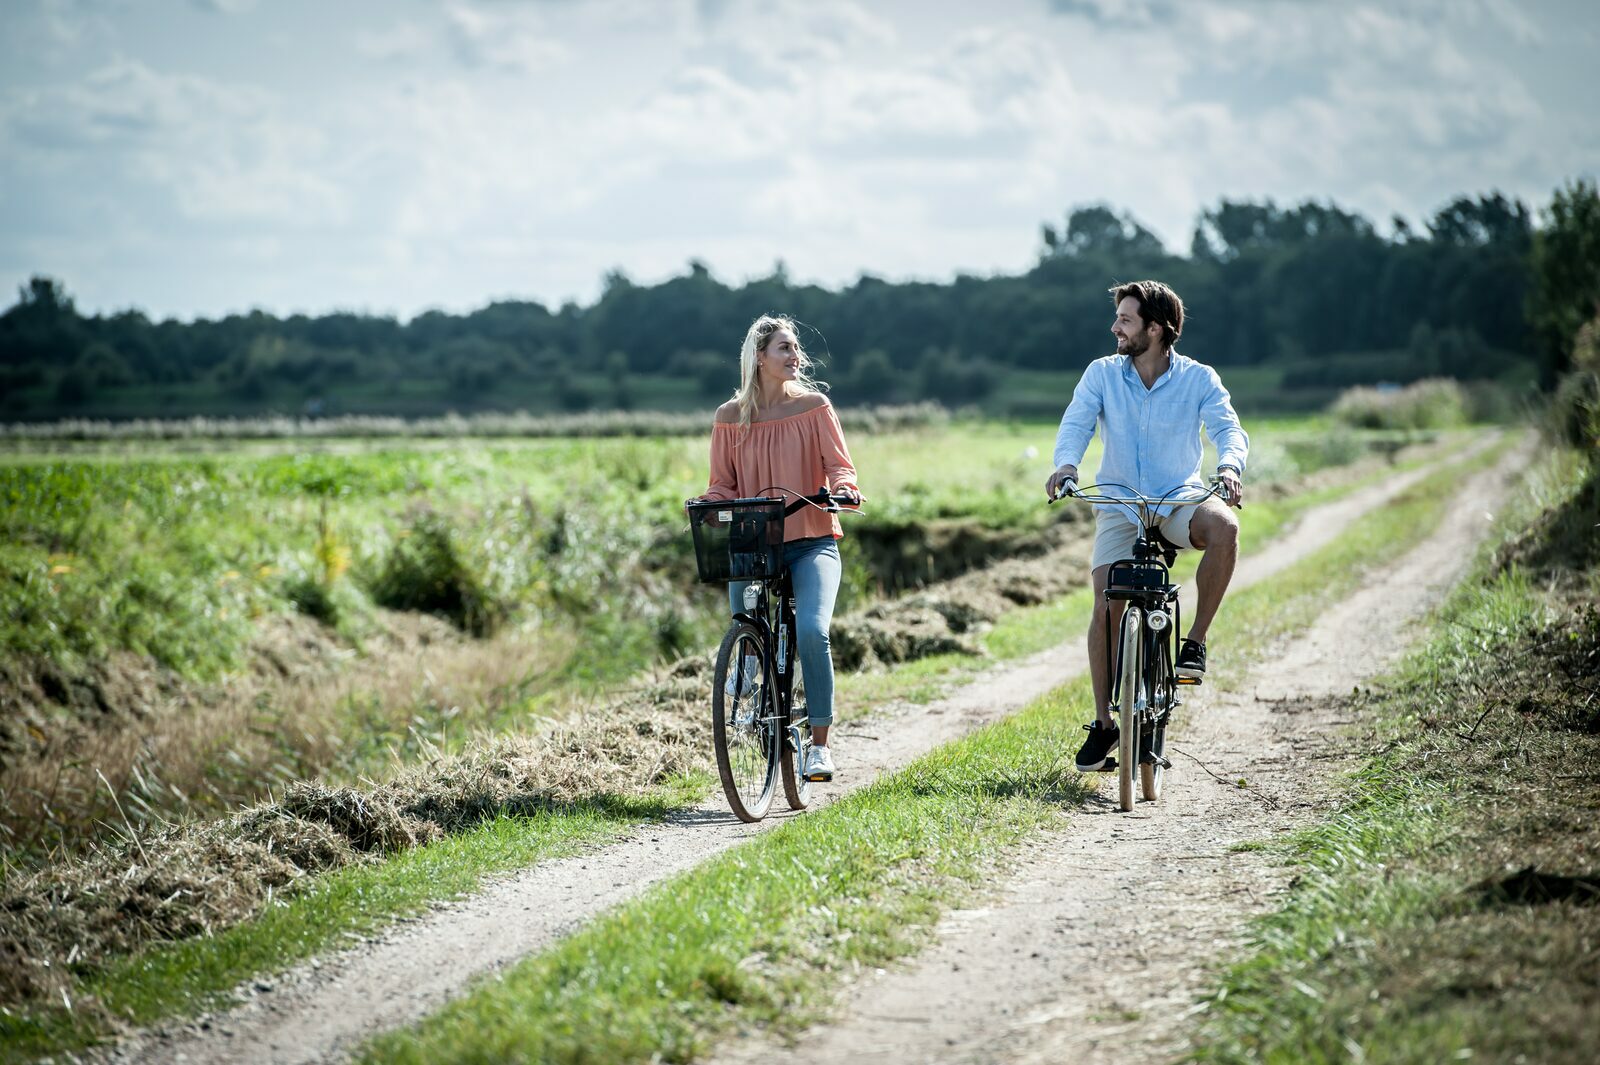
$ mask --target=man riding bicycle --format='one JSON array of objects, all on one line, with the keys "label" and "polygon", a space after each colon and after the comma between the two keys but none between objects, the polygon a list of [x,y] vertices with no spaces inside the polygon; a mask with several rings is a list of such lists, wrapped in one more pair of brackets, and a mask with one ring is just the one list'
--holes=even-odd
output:
[{"label": "man riding bicycle", "polygon": [[[1194,506],[1158,507],[1160,535],[1177,548],[1196,547],[1204,553],[1196,574],[1196,609],[1176,665],[1178,675],[1197,682],[1205,676],[1206,635],[1232,576],[1237,556],[1238,520],[1227,508],[1241,504],[1248,440],[1216,371],[1173,350],[1183,326],[1183,301],[1165,283],[1142,281],[1112,287],[1117,354],[1097,359],[1086,368],[1060,423],[1053,459],[1057,467],[1046,482],[1050,500],[1078,480],[1078,466],[1099,424],[1105,451],[1096,481],[1160,498],[1188,485],[1201,492],[1202,425],[1218,452],[1219,495]],[[1109,711],[1108,641],[1116,620],[1100,609],[1111,563],[1128,557],[1139,534],[1138,519],[1122,507],[1097,508],[1095,540],[1091,564],[1095,607],[1086,641],[1097,717],[1074,763],[1080,772],[1100,771],[1120,735]]]}]

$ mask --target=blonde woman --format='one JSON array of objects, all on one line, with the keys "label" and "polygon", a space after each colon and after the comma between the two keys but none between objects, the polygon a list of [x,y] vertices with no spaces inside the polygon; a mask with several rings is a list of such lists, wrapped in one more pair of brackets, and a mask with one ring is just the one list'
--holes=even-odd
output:
[{"label": "blonde woman", "polygon": [[[811,362],[799,343],[794,322],[786,316],[763,315],[754,321],[745,335],[740,358],[741,374],[738,392],[716,412],[711,445],[710,482],[702,501],[781,495],[788,502],[823,485],[858,504],[861,498],[842,429],[831,404],[810,376]],[[785,521],[785,558],[795,593],[797,655],[805,685],[812,746],[803,775],[812,780],[831,780],[835,770],[827,738],[832,721],[834,676],[828,635],[842,569],[836,542],[843,534],[837,515],[804,506]],[[731,612],[742,609],[744,581],[728,585]]]}]

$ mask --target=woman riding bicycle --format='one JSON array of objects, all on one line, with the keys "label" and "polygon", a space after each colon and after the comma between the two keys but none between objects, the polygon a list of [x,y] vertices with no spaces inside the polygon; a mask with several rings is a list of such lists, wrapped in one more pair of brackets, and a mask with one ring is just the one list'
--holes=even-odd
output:
[{"label": "woman riding bicycle", "polygon": [[[834,494],[861,502],[855,471],[835,411],[809,375],[811,362],[799,343],[794,322],[786,316],[762,315],[750,325],[742,345],[740,386],[732,398],[717,410],[712,433],[709,488],[697,502],[780,495],[788,502],[825,484]],[[812,746],[804,772],[808,780],[831,780],[835,768],[828,746],[834,683],[829,631],[842,569],[836,542],[843,534],[837,516],[814,507],[803,507],[785,521],[784,561],[791,574],[795,597],[797,653],[805,685]],[[730,612],[741,611],[745,581],[728,584]]]}]

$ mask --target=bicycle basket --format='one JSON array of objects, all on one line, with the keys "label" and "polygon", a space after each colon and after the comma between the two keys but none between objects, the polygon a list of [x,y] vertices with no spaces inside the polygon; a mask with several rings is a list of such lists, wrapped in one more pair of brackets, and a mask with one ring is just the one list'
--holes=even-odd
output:
[{"label": "bicycle basket", "polygon": [[783,560],[784,503],[782,499],[762,499],[696,503],[687,506],[700,580],[704,583],[773,578],[781,571]]}]

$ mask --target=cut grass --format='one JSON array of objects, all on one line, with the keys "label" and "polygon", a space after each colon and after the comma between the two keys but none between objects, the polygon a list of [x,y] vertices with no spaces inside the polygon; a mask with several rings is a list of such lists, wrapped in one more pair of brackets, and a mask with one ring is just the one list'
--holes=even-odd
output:
[{"label": "cut grass", "polygon": [[169,1017],[193,1015],[228,1001],[235,987],[251,977],[280,972],[353,936],[369,935],[399,918],[424,911],[430,904],[474,891],[486,877],[561,857],[614,840],[639,824],[657,820],[704,797],[715,783],[708,774],[679,777],[647,797],[602,797],[527,816],[500,816],[464,834],[394,855],[382,863],[350,867],[319,878],[313,884],[278,901],[251,920],[213,935],[160,946],[114,961],[103,970],[86,975],[74,986],[72,998],[96,1003],[90,1013],[55,1008],[30,1012],[0,1012],[0,1046],[8,1057],[55,1053],[88,1045],[110,1033],[106,1020],[141,1025]]},{"label": "cut grass", "polygon": [[[993,726],[931,752],[909,767],[653,889],[414,1027],[373,1040],[363,1058],[369,1062],[538,1060],[554,1062],[694,1059],[723,1031],[755,1025],[790,1037],[827,1010],[838,990],[833,975],[841,966],[879,965],[917,950],[940,913],[977,888],[981,873],[1003,862],[1012,844],[1058,821],[1062,806],[1077,803],[1088,786],[1069,767],[1078,722],[1088,715],[1088,678],[1080,677]],[[1289,570],[1287,581],[1245,590],[1247,626],[1217,624],[1241,658],[1264,650],[1266,640],[1308,616],[1302,605],[1326,604],[1330,588],[1347,588],[1360,578],[1353,560],[1363,551],[1390,558],[1439,521],[1449,491],[1464,471],[1457,465],[1436,474],[1395,504],[1372,514],[1364,535],[1344,538]]]},{"label": "cut grass", "polygon": [[[1480,560],[1478,568],[1439,609],[1429,641],[1353,705],[1363,710],[1373,755],[1350,777],[1339,813],[1286,841],[1279,849],[1298,871],[1286,905],[1255,924],[1248,957],[1222,974],[1194,1053],[1196,1060],[1234,1062],[1433,1062],[1451,1060],[1591,1062],[1600,1058],[1600,1032],[1592,1022],[1600,1005],[1600,906],[1558,897],[1565,876],[1597,881],[1600,738],[1573,717],[1572,670],[1592,675],[1600,632],[1592,607],[1600,573],[1551,570],[1531,574]],[[1497,537],[1520,536],[1544,510],[1568,507],[1583,465],[1568,455],[1547,458],[1499,523]],[[1566,535],[1590,535],[1597,513],[1566,524]],[[1524,896],[1510,884],[1544,884],[1552,897]],[[1549,552],[1559,559],[1579,556],[1570,541]],[[1559,537],[1562,522],[1544,524]]]}]

